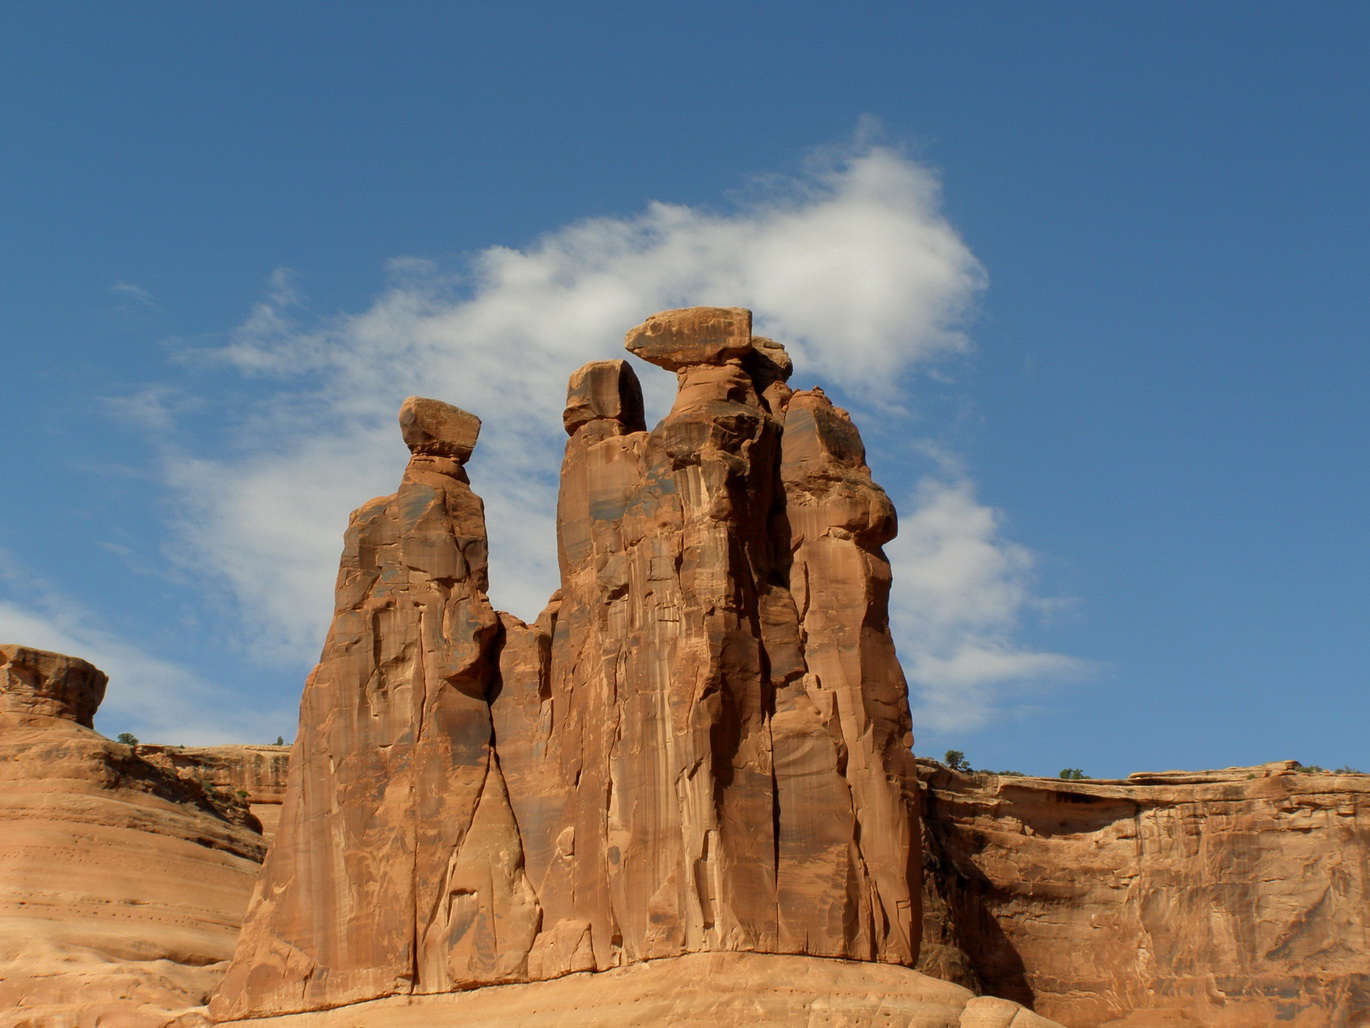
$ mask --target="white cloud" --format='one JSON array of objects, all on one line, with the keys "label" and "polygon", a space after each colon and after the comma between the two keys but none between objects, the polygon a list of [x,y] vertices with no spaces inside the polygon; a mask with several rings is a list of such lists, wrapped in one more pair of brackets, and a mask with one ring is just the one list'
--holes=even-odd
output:
[{"label": "white cloud", "polygon": [[944,461],[941,474],[924,477],[903,508],[910,513],[901,517],[899,536],[886,548],[894,568],[892,615],[897,644],[913,693],[916,723],[937,731],[962,731],[982,727],[1000,711],[1007,695],[1027,683],[1068,680],[1090,673],[1092,665],[1076,658],[1022,648],[1016,641],[1026,614],[1046,605],[1031,593],[1034,559],[1030,550],[1003,537],[1000,513],[978,501],[973,484]]},{"label": "white cloud", "polygon": [[[867,147],[815,161],[802,179],[771,180],[750,201],[726,213],[656,202],[634,217],[590,219],[550,233],[525,249],[490,247],[453,272],[412,257],[391,262],[391,286],[367,310],[320,324],[305,317],[287,272],[274,275],[269,294],[212,357],[257,380],[259,400],[242,412],[229,456],[171,454],[165,471],[179,498],[180,565],[228,584],[246,629],[245,648],[267,658],[307,663],[316,656],[331,610],[330,595],[347,510],[394,488],[406,456],[394,417],[406,394],[432,395],[467,408],[485,418],[470,472],[487,505],[494,603],[531,619],[557,584],[553,525],[565,381],[580,363],[621,355],[623,332],[656,310],[695,304],[750,306],[758,333],[781,339],[795,357],[797,387],[820,383],[892,413],[884,432],[908,433],[898,413],[910,370],[968,349],[963,324],[985,280],[979,264],[941,212],[937,181],[928,171],[890,148]],[[925,716],[947,722],[992,709],[998,685],[1027,676],[1051,677],[1076,669],[1068,658],[1018,651],[1011,642],[1019,614],[1029,602],[1027,552],[1002,539],[993,512],[975,502],[967,482],[925,484],[907,516],[896,569],[903,656],[925,699]],[[640,365],[650,418],[670,402],[674,376]]]},{"label": "white cloud", "polygon": [[132,283],[120,282],[110,287],[110,291],[120,298],[118,309],[125,312],[129,312],[138,309],[154,312],[159,312],[160,308],[149,293],[144,288]]}]

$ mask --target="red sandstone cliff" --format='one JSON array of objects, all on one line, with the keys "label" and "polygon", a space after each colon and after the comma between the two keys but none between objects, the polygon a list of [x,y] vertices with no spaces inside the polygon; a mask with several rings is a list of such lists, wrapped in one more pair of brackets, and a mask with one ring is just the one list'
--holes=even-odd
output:
[{"label": "red sandstone cliff", "polygon": [[148,762],[206,787],[212,794],[234,801],[241,800],[259,823],[263,840],[269,843],[278,825],[280,808],[284,798],[291,747],[278,745],[227,745],[204,747],[141,744],[134,747],[137,755]]},{"label": "red sandstone cliff", "polygon": [[199,786],[146,762],[125,746],[105,739],[89,727],[105,690],[106,676],[83,660],[15,645],[0,646],[0,1026],[161,1025],[176,1011],[202,1004],[223,973],[265,849],[243,810],[212,800]]},{"label": "red sandstone cliff", "polygon": [[1022,1002],[1072,1028],[1130,1028],[1201,1025],[1228,1028],[1280,1024],[1318,1028],[1363,1028],[1370,1019],[1370,776],[1301,773],[1292,762],[1214,772],[1138,774],[1125,781],[1069,781],[959,774],[923,761],[928,888],[924,970]]}]

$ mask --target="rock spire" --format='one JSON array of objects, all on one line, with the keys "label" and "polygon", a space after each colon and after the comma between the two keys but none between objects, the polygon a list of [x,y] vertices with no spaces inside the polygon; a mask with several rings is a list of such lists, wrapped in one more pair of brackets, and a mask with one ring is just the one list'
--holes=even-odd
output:
[{"label": "rock spire", "polygon": [[281,824],[228,975],[210,1010],[220,1020],[322,1008],[389,995],[447,992],[496,982],[532,981],[693,952],[744,951],[914,964],[920,923],[917,803],[908,702],[886,623],[890,570],[880,547],[894,535],[895,511],[866,468],[859,432],[820,391],[790,391],[790,360],[779,343],[752,336],[749,310],[698,308],[658,313],[627,335],[629,352],[678,376],[678,397],[664,420],[647,431],[638,381],[626,360],[594,361],[570,376],[557,534],[562,585],[534,625],[491,610],[487,595],[484,512],[463,471],[480,427],[476,417],[435,400],[407,399],[399,420],[413,455],[396,492],[354,512],[341,560],[334,620],[320,662],[307,681]]}]

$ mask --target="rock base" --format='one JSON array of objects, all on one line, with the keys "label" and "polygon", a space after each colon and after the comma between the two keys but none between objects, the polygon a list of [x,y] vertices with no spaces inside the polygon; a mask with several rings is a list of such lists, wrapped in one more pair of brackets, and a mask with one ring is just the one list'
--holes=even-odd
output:
[{"label": "rock base", "polygon": [[1051,1028],[1058,1025],[1010,1001],[973,995],[969,990],[902,967],[797,956],[716,952],[662,959],[599,973],[577,973],[552,981],[488,987],[470,992],[427,996],[398,996],[329,1010],[231,1022],[237,1028],[424,1028],[448,1024],[471,1028],[649,1028],[684,1025],[714,1028]]}]

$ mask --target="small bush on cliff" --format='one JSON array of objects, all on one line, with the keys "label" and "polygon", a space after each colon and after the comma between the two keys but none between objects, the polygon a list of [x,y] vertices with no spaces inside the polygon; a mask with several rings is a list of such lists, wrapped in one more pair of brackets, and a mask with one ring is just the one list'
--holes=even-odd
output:
[{"label": "small bush on cliff", "polygon": [[1059,774],[1059,778],[1067,780],[1084,780],[1089,777],[1080,768],[1063,768]]},{"label": "small bush on cliff", "polygon": [[1350,774],[1362,774],[1365,773],[1348,765],[1343,765],[1332,770],[1327,769],[1319,765],[1309,765],[1297,764],[1296,768],[1300,773],[1333,774],[1337,774],[1341,775]]},{"label": "small bush on cliff", "polygon": [[953,749],[949,749],[944,756],[944,763],[952,770],[970,774],[972,770],[967,760],[963,751]]},{"label": "small bush on cliff", "polygon": [[139,739],[135,736],[127,732],[122,732],[117,737],[117,742],[130,746],[135,746],[139,744]]}]

